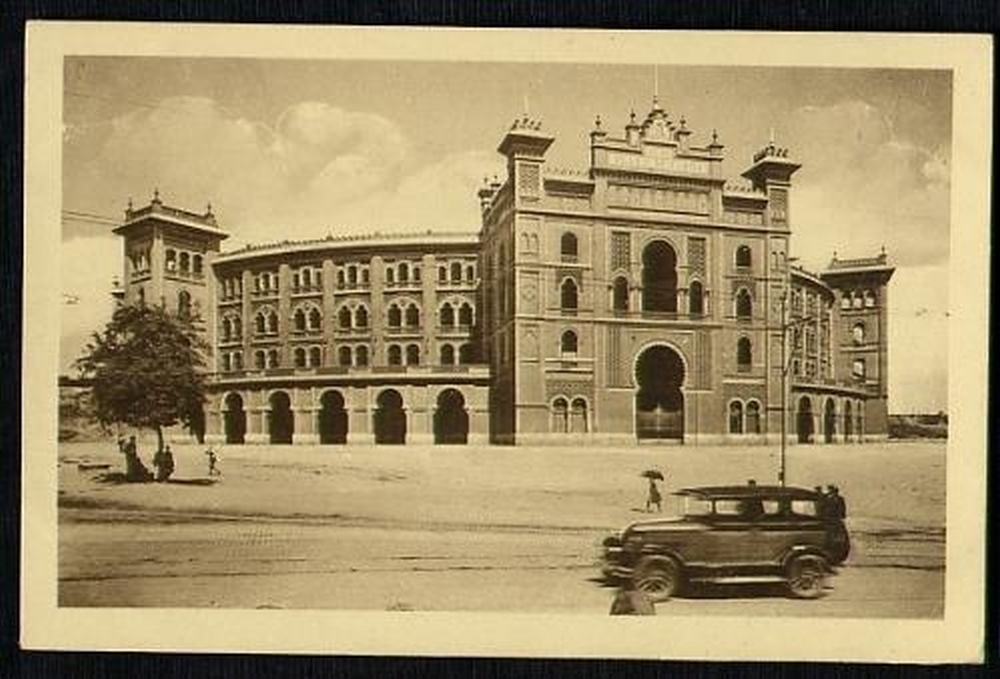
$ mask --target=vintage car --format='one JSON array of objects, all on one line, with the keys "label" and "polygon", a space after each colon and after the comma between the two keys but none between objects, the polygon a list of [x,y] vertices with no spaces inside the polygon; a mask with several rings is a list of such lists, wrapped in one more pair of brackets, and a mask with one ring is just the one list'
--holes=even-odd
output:
[{"label": "vintage car", "polygon": [[842,519],[824,494],[806,488],[748,485],[685,488],[677,492],[683,508],[680,516],[635,522],[603,542],[603,574],[613,581],[629,580],[654,601],[666,601],[686,583],[694,581],[736,582],[765,581],[784,581],[793,597],[814,598],[822,595],[827,577],[846,559],[850,550],[849,537]]}]

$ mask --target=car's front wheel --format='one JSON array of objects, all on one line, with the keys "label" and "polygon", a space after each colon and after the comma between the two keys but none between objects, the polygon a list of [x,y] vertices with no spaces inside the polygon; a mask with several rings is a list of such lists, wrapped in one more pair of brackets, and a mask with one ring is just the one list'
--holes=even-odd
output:
[{"label": "car's front wheel", "polygon": [[787,579],[789,590],[792,596],[804,599],[814,599],[822,596],[830,569],[828,562],[821,555],[798,555],[789,562],[787,569]]},{"label": "car's front wheel", "polygon": [[640,561],[636,569],[634,577],[635,588],[641,591],[654,602],[661,602],[670,599],[679,589],[681,582],[681,571],[679,565],[672,559],[668,557],[646,557]]}]

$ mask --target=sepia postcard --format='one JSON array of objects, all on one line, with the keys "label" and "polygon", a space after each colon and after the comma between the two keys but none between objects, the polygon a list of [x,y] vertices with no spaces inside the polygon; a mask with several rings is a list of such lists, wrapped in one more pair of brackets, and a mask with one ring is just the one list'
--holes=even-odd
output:
[{"label": "sepia postcard", "polygon": [[21,641],[25,648],[391,655],[841,661],[982,662],[984,636],[986,425],[992,46],[987,36],[379,28],[37,22],[27,31]]}]

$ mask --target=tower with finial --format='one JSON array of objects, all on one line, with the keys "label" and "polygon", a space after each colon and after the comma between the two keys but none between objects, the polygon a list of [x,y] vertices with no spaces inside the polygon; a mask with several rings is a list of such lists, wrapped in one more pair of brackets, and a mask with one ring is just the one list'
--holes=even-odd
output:
[{"label": "tower with finial", "polygon": [[129,199],[123,223],[113,231],[123,239],[125,259],[121,286],[115,297],[125,304],[162,304],[171,311],[201,317],[204,322],[211,312],[212,289],[214,284],[210,265],[228,234],[219,229],[210,204],[202,214],[168,206],[163,203],[159,189],[155,188],[149,204],[137,209]]}]

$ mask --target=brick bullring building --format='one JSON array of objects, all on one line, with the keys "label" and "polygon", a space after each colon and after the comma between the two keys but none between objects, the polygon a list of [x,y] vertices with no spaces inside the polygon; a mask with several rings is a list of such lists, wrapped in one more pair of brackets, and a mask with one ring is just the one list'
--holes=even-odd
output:
[{"label": "brick bullring building", "polygon": [[801,166],[771,142],[755,155],[738,185],[722,177],[723,146],[714,132],[704,145],[693,144],[685,120],[672,121],[655,99],[641,122],[633,113],[621,137],[609,136],[598,120],[590,134],[590,167],[580,172],[550,171],[544,157],[554,138],[527,116],[516,120],[497,148],[507,159],[507,180],[488,182],[478,193],[483,220],[479,234],[379,235],[276,243],[227,252],[220,247],[226,236],[210,210],[199,214],[165,206],[157,195],[147,207],[129,210],[117,232],[124,237],[126,303],[154,300],[201,317],[212,348],[210,391],[203,431],[209,440],[237,443],[427,443],[570,444],[656,440],[688,443],[775,443],[782,433],[799,442],[841,442],[887,436],[887,287],[893,271],[885,256],[833,261],[816,274],[797,268],[790,257],[792,175]]}]

